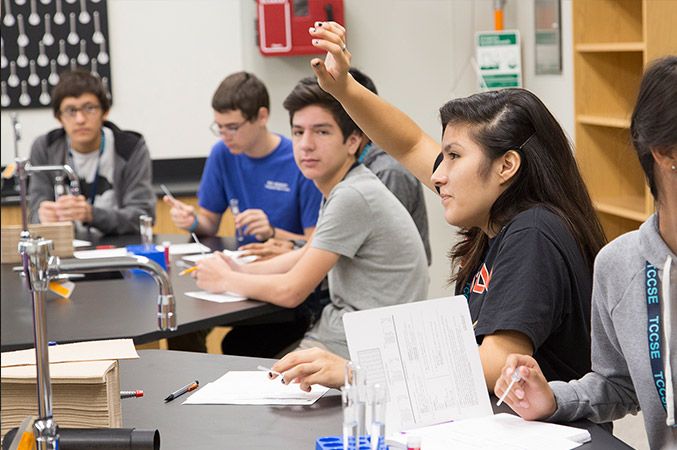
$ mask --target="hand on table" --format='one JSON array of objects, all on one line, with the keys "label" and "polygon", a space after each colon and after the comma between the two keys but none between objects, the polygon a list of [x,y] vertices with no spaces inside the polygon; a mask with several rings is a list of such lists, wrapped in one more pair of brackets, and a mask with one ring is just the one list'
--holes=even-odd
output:
[{"label": "hand on table", "polygon": [[197,280],[197,286],[201,289],[215,293],[220,293],[228,291],[228,275],[234,272],[239,272],[244,270],[229,257],[221,252],[217,251],[210,256],[197,261],[196,265],[197,269],[190,275]]},{"label": "hand on table", "polygon": [[557,405],[555,397],[536,360],[530,356],[511,353],[508,357],[494,388],[494,392],[499,398],[503,395],[511,380],[511,376],[515,369],[519,370],[521,380],[515,383],[504,400],[516,413],[526,420],[536,420],[548,418],[556,411]]},{"label": "hand on table", "polygon": [[[283,374],[284,384],[289,384],[293,382],[300,383],[300,387],[303,391],[310,392],[312,384],[318,384],[332,388],[339,388],[344,384],[345,374],[345,363],[348,361],[330,352],[317,348],[312,348],[293,352],[286,355],[274,364],[271,369],[275,371]],[[275,379],[277,376],[273,374],[271,379]]]},{"label": "hand on table", "polygon": [[265,260],[293,250],[294,244],[292,241],[277,239],[274,238],[262,243],[252,243],[242,246],[237,250],[244,251],[243,256],[255,255],[259,257],[257,261]]}]

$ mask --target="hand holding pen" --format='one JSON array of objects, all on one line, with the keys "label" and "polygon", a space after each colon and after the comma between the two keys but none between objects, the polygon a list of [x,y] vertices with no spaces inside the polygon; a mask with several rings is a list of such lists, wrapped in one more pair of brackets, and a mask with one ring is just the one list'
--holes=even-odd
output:
[{"label": "hand holding pen", "polygon": [[193,390],[197,389],[199,382],[198,380],[194,380],[196,381],[190,383],[175,391],[168,396],[164,399],[165,403],[166,403],[184,394]]},{"label": "hand holding pen", "polygon": [[170,216],[173,222],[178,228],[189,230],[193,225],[195,220],[195,208],[192,206],[182,202],[176,199],[167,188],[165,185],[160,185],[165,194],[162,201],[171,206],[170,211]]},{"label": "hand holding pen", "polygon": [[494,393],[517,413],[526,420],[540,420],[551,416],[557,410],[557,404],[553,393],[537,362],[532,356],[513,354],[508,357],[494,388]]}]

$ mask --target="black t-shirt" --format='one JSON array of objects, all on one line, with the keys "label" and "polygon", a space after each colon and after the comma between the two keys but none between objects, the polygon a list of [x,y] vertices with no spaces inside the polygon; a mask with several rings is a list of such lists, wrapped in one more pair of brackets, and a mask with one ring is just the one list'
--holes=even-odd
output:
[{"label": "black t-shirt", "polygon": [[561,218],[544,207],[536,206],[517,214],[490,242],[490,247],[481,266],[471,281],[463,287],[463,293],[467,298],[478,344],[482,342],[483,337],[499,330],[515,330],[523,333],[530,338],[535,350],[534,355],[547,379],[568,381],[579,378],[591,370],[590,355],[590,319],[592,274],[585,263],[576,241]]}]

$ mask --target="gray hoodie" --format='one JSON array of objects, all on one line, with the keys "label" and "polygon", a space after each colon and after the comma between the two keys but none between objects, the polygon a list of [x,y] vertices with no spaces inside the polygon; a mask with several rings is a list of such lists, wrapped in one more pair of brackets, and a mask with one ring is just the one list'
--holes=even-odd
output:
[{"label": "gray hoodie", "polygon": [[[591,322],[592,334],[592,371],[579,380],[549,383],[556,396],[558,410],[548,421],[566,422],[584,418],[597,422],[607,422],[642,410],[651,449],[677,449],[677,428],[666,425],[667,413],[660,400],[655,386],[649,360],[645,282],[645,260],[657,267],[659,282],[665,278],[664,267],[669,255],[672,259],[670,292],[661,291],[660,300],[665,312],[665,302],[669,301],[672,309],[671,318],[662,314],[663,348],[668,341],[671,355],[663,355],[664,366],[670,361],[673,379],[666,382],[673,391],[677,380],[677,334],[675,327],[677,320],[677,306],[675,282],[677,278],[677,258],[658,233],[658,218],[655,213],[637,230],[621,236],[603,248],[595,259]],[[674,395],[666,397],[674,410]],[[672,323],[671,334],[665,335],[666,327]]]}]

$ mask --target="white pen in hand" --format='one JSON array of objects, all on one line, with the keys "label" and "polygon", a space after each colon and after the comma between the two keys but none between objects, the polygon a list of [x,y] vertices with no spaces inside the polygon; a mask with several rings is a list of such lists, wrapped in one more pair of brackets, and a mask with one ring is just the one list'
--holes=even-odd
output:
[{"label": "white pen in hand", "polygon": [[171,193],[168,189],[164,184],[161,184],[160,186],[163,191],[167,196],[170,200],[173,206],[177,206],[178,203],[176,199]]},{"label": "white pen in hand", "polygon": [[508,394],[514,383],[520,381],[521,377],[519,373],[519,367],[516,367],[512,375],[511,376],[511,381],[503,394],[498,401],[496,405],[499,406],[501,405]]},{"label": "white pen in hand", "polygon": [[259,370],[266,371],[268,372],[268,376],[271,377],[274,375],[281,377],[283,385],[284,383],[284,381],[283,374],[273,370],[269,368],[267,368],[261,365],[258,365],[257,368]]}]

